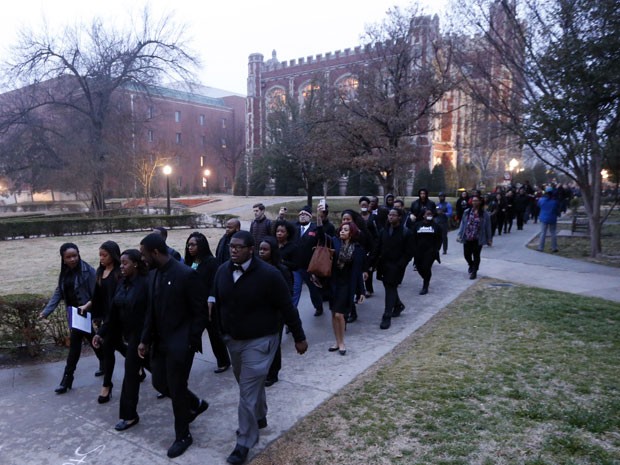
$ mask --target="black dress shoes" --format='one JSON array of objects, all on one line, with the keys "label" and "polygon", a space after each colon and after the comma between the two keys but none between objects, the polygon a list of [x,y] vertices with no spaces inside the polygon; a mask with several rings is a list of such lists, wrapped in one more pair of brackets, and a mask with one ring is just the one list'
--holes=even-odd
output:
[{"label": "black dress shoes", "polygon": [[315,317],[323,315],[323,309],[316,309],[314,315]]},{"label": "black dress shoes", "polygon": [[278,377],[267,377],[264,384],[266,386],[264,387],[269,387],[279,381]]},{"label": "black dress shoes", "polygon": [[97,377],[99,377],[104,375],[104,370],[101,368],[100,368],[95,372],[94,376]]},{"label": "black dress shoes", "polygon": [[156,397],[159,401],[159,399],[163,399],[167,397],[167,395],[163,393],[158,393]]},{"label": "black dress shoes", "polygon": [[183,439],[175,440],[167,452],[167,456],[170,458],[174,458],[179,456],[183,454],[192,443],[193,441],[191,434],[186,435]]},{"label": "black dress shoes", "polygon": [[428,288],[425,287],[420,290],[419,295],[424,295],[428,294]]},{"label": "black dress shoes", "polygon": [[189,423],[192,423],[197,417],[208,409],[209,405],[205,400],[201,399],[196,410],[190,410],[190,414]]},{"label": "black dress shoes", "polygon": [[229,369],[231,365],[229,363],[228,365],[222,366],[218,366],[214,371],[215,374],[219,374],[224,372],[228,370]]},{"label": "black dress shoes", "polygon": [[259,429],[263,429],[267,427],[268,426],[266,418],[262,418],[257,420],[257,425]]},{"label": "black dress shoes", "polygon": [[249,450],[249,448],[237,444],[235,448],[232,453],[227,457],[227,462],[233,465],[238,465],[242,464],[246,461]]},{"label": "black dress shoes", "polygon": [[139,416],[132,420],[121,420],[115,425],[114,429],[117,431],[124,431],[134,426],[139,423]]},{"label": "black dress shoes", "polygon": [[392,317],[399,317],[404,310],[405,309],[405,305],[401,302],[395,306],[392,312]]},{"label": "black dress shoes", "polygon": [[109,385],[111,386],[105,386],[103,387],[108,387],[108,391],[107,395],[103,396],[104,395],[99,395],[97,400],[99,404],[103,404],[109,402],[111,398],[112,391],[113,385]]}]

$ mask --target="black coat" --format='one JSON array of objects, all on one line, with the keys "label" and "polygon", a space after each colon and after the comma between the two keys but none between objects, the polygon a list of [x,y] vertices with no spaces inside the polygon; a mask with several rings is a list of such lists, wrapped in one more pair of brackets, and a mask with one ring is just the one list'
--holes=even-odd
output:
[{"label": "black coat", "polygon": [[294,242],[297,249],[296,251],[295,264],[295,269],[301,269],[306,270],[308,266],[312,256],[314,248],[317,244],[318,240],[317,225],[313,222],[309,223],[309,227],[303,236],[300,236],[300,225],[298,222],[295,226],[296,230],[296,236]]},{"label": "black coat", "polygon": [[97,333],[104,338],[110,333],[119,332],[123,337],[127,341],[134,339],[139,339],[144,327],[145,316],[148,306],[148,284],[149,280],[147,276],[136,275],[131,279],[124,278],[118,283],[109,314]]},{"label": "black coat", "polygon": [[[202,351],[202,335],[208,319],[208,310],[205,304],[207,297],[197,271],[171,258],[161,269],[152,270],[149,275],[148,289],[149,299],[144,329],[142,335],[141,342],[152,345],[154,351],[161,349],[167,352],[177,354],[184,358],[188,348],[195,351]],[[159,281],[159,291],[156,292],[157,281]]]},{"label": "black coat", "polygon": [[401,225],[395,228],[390,237],[390,227],[386,226],[379,235],[379,239],[377,247],[371,260],[377,271],[377,279],[382,280],[384,284],[393,285],[397,285],[401,283],[404,277],[407,265],[410,261],[413,255],[413,245],[412,234],[410,230]]}]

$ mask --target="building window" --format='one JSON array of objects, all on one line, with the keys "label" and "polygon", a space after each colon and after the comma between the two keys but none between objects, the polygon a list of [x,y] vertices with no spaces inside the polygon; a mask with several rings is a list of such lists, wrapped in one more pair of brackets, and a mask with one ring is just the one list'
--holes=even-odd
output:
[{"label": "building window", "polygon": [[175,122],[179,123],[181,119],[181,112],[179,111],[175,111]]},{"label": "building window", "polygon": [[348,76],[343,79],[339,80],[336,84],[339,96],[343,101],[348,102],[355,99],[357,95],[357,91],[359,86],[359,82],[358,79],[352,76]]},{"label": "building window", "polygon": [[226,149],[227,147],[226,140],[227,139],[223,138],[221,140],[221,148]]},{"label": "building window", "polygon": [[153,142],[154,140],[154,131],[150,129],[149,129],[147,133],[147,137],[149,142]]},{"label": "building window", "polygon": [[204,136],[201,136],[201,138],[202,146],[205,147],[207,143],[206,140],[206,136],[202,135]]},{"label": "building window", "polygon": [[226,118],[222,118],[222,128],[225,129],[226,127]]},{"label": "building window", "polygon": [[147,119],[152,119],[154,116],[154,110],[153,106],[149,106],[147,110]]},{"label": "building window", "polygon": [[182,139],[181,137],[181,133],[179,132],[177,133],[176,134],[176,142],[177,144],[181,144]]},{"label": "building window", "polygon": [[204,167],[205,165],[204,166],[205,161],[205,157],[204,156],[200,156],[200,167]]},{"label": "building window", "polygon": [[286,103],[286,93],[283,87],[277,87],[268,91],[266,100],[267,102],[267,109],[270,111],[275,111],[283,108]]},{"label": "building window", "polygon": [[199,124],[202,126],[206,125],[205,124],[205,116],[206,115],[203,114],[199,115]]}]

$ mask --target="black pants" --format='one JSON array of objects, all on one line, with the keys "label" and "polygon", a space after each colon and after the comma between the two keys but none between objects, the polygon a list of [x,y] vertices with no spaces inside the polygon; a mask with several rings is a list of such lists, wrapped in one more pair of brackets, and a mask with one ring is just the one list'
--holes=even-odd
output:
[{"label": "black pants", "polygon": [[206,327],[209,337],[210,343],[212,350],[217,362],[217,366],[220,367],[230,366],[231,363],[229,354],[226,346],[218,329],[217,324],[214,319],[210,319],[207,323]]},{"label": "black pants", "polygon": [[103,367],[104,369],[103,386],[108,387],[112,386],[112,380],[115,364],[115,351],[117,351],[126,358],[127,347],[123,341],[121,335],[116,331],[111,331],[104,340],[104,342],[101,348],[103,355]]},{"label": "black pants", "polygon": [[464,257],[472,271],[478,271],[480,263],[480,257],[482,246],[478,244],[478,240],[471,241],[467,240],[463,244]]},{"label": "black pants", "polygon": [[[83,341],[86,340],[92,345],[93,333],[88,333],[72,328],[70,331],[70,343],[68,356],[64,373],[66,374],[73,375],[77,366],[81,353]],[[97,349],[93,347],[95,354],[101,363],[103,360],[103,353],[101,348]]]},{"label": "black pants", "polygon": [[423,280],[423,287],[428,288],[432,275],[432,260],[429,264],[426,259],[421,265],[418,261],[417,266],[417,271],[420,276]]},{"label": "black pants", "polygon": [[190,410],[197,410],[200,400],[188,387],[188,380],[194,357],[194,352],[189,348],[183,353],[168,352],[155,349],[152,355],[151,361],[152,383],[155,389],[171,398],[172,402],[176,440],[184,439],[189,433],[189,424]]},{"label": "black pants", "polygon": [[135,334],[127,342],[127,351],[125,357],[125,369],[119,405],[119,418],[125,420],[132,420],[138,417],[137,408],[139,397],[140,382],[139,375],[140,368],[150,369],[148,359],[141,359],[138,355],[137,348],[140,341],[140,334]]},{"label": "black pants", "polygon": [[267,380],[273,380],[278,379],[278,375],[281,368],[281,344],[283,329],[283,325],[280,326],[279,333],[278,347],[276,351],[274,358],[269,368],[269,371],[267,375]]},{"label": "black pants", "polygon": [[517,213],[516,211],[517,228],[518,230],[522,230],[523,228],[525,216],[525,211],[518,211]]},{"label": "black pants", "polygon": [[384,317],[391,317],[394,307],[398,305],[402,304],[398,294],[398,285],[390,284],[383,283],[385,291],[385,302]]}]

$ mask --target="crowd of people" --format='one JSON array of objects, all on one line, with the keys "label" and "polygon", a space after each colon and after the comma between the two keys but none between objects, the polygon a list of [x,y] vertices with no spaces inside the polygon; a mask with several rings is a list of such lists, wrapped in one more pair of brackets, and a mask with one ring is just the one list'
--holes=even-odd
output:
[{"label": "crowd of people", "polygon": [[[188,380],[195,353],[202,351],[202,335],[206,328],[218,375],[232,367],[239,389],[237,444],[227,460],[232,464],[245,463],[249,450],[258,442],[259,430],[267,426],[266,388],[277,382],[281,364],[280,346],[284,330],[292,334],[298,354],[305,353],[308,346],[297,307],[305,283],[317,318],[323,315],[326,301],[330,311],[334,342],[326,351],[346,356],[345,328],[357,320],[357,307],[374,294],[374,280],[382,282],[384,290],[383,314],[378,327],[386,331],[406,307],[397,293],[410,261],[422,279],[421,296],[429,293],[433,263],[448,252],[448,229],[458,226],[457,241],[461,241],[470,279],[476,279],[483,245],[492,245],[494,235],[509,234],[515,217],[518,230],[530,219],[542,222],[539,250],[544,250],[546,231],[552,232],[552,250],[556,252],[555,223],[563,208],[556,188],[547,185],[540,197],[525,186],[482,196],[480,192],[463,193],[452,207],[442,192],[435,203],[423,188],[407,210],[403,201],[388,193],[380,206],[377,196],[360,196],[357,209],[342,210],[338,227],[329,220],[329,207],[323,200],[314,211],[309,205],[298,210],[296,222],[288,220],[285,206],[273,220],[266,217],[264,204],[253,205],[254,219],[246,232],[238,219],[230,218],[213,254],[206,236],[196,231],[188,235],[183,255],[166,244],[167,230],[159,226],[143,238],[138,247],[121,251],[117,243],[110,240],[101,243],[97,270],[81,259],[78,245],[67,242],[60,247],[61,264],[56,290],[39,317],[46,318],[64,301],[70,328],[70,347],[62,379],[55,392],[63,395],[71,389],[83,342],[91,343],[100,364],[95,375],[104,377],[97,401],[102,404],[111,400],[116,351],[125,358],[125,370],[120,397],[117,431],[124,431],[138,424],[139,390],[148,370],[160,398],[171,398],[174,420],[175,439],[166,454],[172,458],[179,456],[193,443],[189,425],[210,406],[188,388]],[[309,268],[317,247],[327,245],[332,251],[330,272],[319,276]],[[83,317],[91,321],[91,331],[80,324]]]}]

